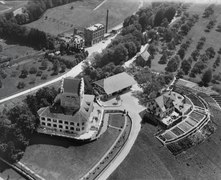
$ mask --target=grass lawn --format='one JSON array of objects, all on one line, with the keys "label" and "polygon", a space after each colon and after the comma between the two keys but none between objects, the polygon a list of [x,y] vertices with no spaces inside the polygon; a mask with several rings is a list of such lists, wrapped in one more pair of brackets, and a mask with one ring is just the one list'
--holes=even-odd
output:
[{"label": "grass lawn", "polygon": [[160,59],[162,55],[159,53],[157,53],[151,63],[151,70],[158,72],[165,72],[165,68],[167,66],[163,64],[159,64],[158,62]]},{"label": "grass lawn", "polygon": [[[123,0],[120,1],[116,0],[106,0],[99,8],[95,9],[97,6],[103,2],[103,0],[84,0],[82,1],[78,1],[65,5],[57,7],[47,10],[45,14],[38,20],[27,25],[27,26],[36,28],[43,31],[56,35],[63,32],[68,31],[76,27],[84,28],[85,27],[97,23],[101,23],[105,24],[106,16],[106,12],[109,8],[109,28],[114,27],[122,22],[125,18],[133,13],[137,10],[139,5],[139,1]],[[71,8],[73,5],[73,9]]]},{"label": "grass lawn", "polygon": [[155,131],[156,133],[156,128],[147,123],[143,125],[138,137],[132,149],[129,154],[123,162],[115,171],[109,178],[109,180],[122,179],[120,180],[133,179],[147,180],[158,179],[187,179],[191,180],[200,179],[220,179],[221,175],[221,157],[220,153],[221,149],[221,123],[219,119],[221,115],[221,111],[214,110],[214,122],[217,126],[217,129],[214,134],[210,136],[207,140],[200,144],[195,146],[180,154],[174,157],[165,146],[164,148],[154,136]]},{"label": "grass lawn", "polygon": [[125,120],[125,117],[121,114],[109,114],[109,125],[120,128],[123,128]]},{"label": "grass lawn", "polygon": [[[41,61],[38,59],[29,59],[29,61],[27,61],[23,64],[16,66],[14,66],[10,68],[6,68],[5,71],[7,75],[8,76],[4,79],[2,79],[3,88],[0,88],[0,98],[6,97],[19,92],[30,88],[45,82],[49,80],[49,79],[56,78],[56,77],[61,75],[61,73],[60,73],[56,76],[51,76],[51,75],[53,71],[51,69],[50,71],[46,70],[40,70],[39,68],[41,65]],[[38,71],[42,71],[42,74],[47,75],[47,79],[43,80],[42,81],[41,76],[36,76],[36,74],[28,74],[28,77],[24,78],[19,78],[22,69],[24,68],[28,70],[28,72],[31,67],[36,67]],[[25,87],[23,89],[19,89],[17,88],[18,82],[23,82],[25,83]],[[52,68],[52,63],[48,61],[48,67]],[[15,77],[12,77],[12,75],[15,75]]]},{"label": "grass lawn", "polygon": [[117,129],[109,128],[99,139],[93,142],[83,145],[79,145],[72,141],[68,141],[68,139],[47,136],[45,135],[36,135],[32,138],[30,146],[26,149],[24,156],[21,161],[37,173],[43,177],[47,179],[60,180],[78,179],[88,171],[97,162],[98,162],[105,153],[113,143],[119,134],[120,133]]},{"label": "grass lawn", "polygon": [[2,45],[3,49],[2,53],[1,51],[0,54],[0,55],[5,56],[13,58],[11,59],[20,58],[37,52],[36,50],[30,47],[11,43],[7,43],[3,41],[0,41],[0,45]]}]

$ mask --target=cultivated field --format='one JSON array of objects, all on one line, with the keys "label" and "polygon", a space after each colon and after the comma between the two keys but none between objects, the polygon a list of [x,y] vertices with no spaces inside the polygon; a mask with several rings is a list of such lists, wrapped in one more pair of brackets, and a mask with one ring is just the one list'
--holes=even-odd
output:
[{"label": "cultivated field", "polygon": [[[203,72],[207,70],[207,68],[208,68],[212,69],[213,71],[213,75],[218,75],[221,71],[221,66],[217,66],[214,70],[213,69],[213,65],[215,61],[218,56],[218,52],[221,47],[221,38],[218,38],[221,36],[221,32],[215,31],[217,30],[217,26],[221,24],[221,6],[220,4],[216,4],[213,9],[214,9],[214,14],[208,18],[204,18],[202,17],[205,9],[206,8],[211,4],[191,4],[187,10],[187,13],[192,14],[197,14],[199,15],[199,19],[192,28],[189,32],[184,38],[181,44],[185,42],[189,39],[191,39],[191,43],[190,46],[185,53],[185,55],[184,59],[189,59],[187,58],[191,57],[191,53],[195,50],[198,43],[201,37],[205,37],[206,39],[205,43],[203,47],[200,51],[200,54],[204,54],[206,50],[210,47],[213,47],[216,53],[214,58],[210,59],[206,65],[208,66],[203,70]],[[152,62],[152,65],[151,69],[155,71],[162,72],[166,71],[165,70],[165,66],[167,65],[162,65],[158,63],[159,60],[162,55],[161,56],[158,52]],[[215,26],[209,31],[211,32],[205,32],[206,27],[210,21],[215,19],[216,21]],[[196,78],[190,78],[189,75],[183,77],[185,78],[195,82],[199,82],[203,73],[201,74],[196,75]],[[211,84],[216,87],[221,88],[221,85]],[[195,60],[192,64],[192,67],[196,64]],[[176,50],[179,50],[179,46],[177,46]]]},{"label": "cultivated field", "polygon": [[101,158],[111,146],[119,134],[121,132],[113,128],[109,128],[99,139],[93,142],[86,144],[80,145],[73,141],[62,138],[52,137],[44,135],[36,135],[32,138],[30,146],[26,149],[24,156],[21,161],[37,173],[43,177],[47,179],[59,180],[63,179],[67,180],[74,179],[78,179],[91,169]]},{"label": "cultivated field", "polygon": [[106,12],[109,8],[109,29],[121,23],[128,16],[132,14],[137,10],[139,5],[139,1],[125,0],[82,0],[84,1],[79,1],[47,10],[45,14],[38,20],[27,25],[27,26],[36,28],[43,31],[56,35],[63,32],[73,29],[74,27],[78,27],[83,28],[90,25],[97,23],[101,23],[105,24],[106,16]]},{"label": "cultivated field", "polygon": [[[16,65],[9,68],[7,68],[4,70],[7,75],[8,76],[4,79],[1,79],[3,86],[4,87],[0,88],[0,98],[6,97],[33,87],[38,85],[44,82],[48,81],[48,79],[52,79],[57,77],[63,74],[64,73],[58,73],[58,75],[54,76],[52,76],[53,71],[52,68],[53,65],[52,64],[49,60],[48,62],[47,60],[48,66],[46,70],[41,70],[41,60],[39,59],[31,58],[27,60],[26,60],[19,65]],[[37,69],[37,73],[33,74],[31,74],[29,73],[27,77],[23,79],[24,78],[19,78],[20,75],[22,70],[25,69],[29,71],[31,67],[35,67]],[[25,83],[25,87],[21,89],[18,89],[17,86],[19,82],[23,82]],[[41,71],[41,75],[38,76],[37,74],[40,70]],[[46,79],[42,79],[43,76],[46,76]]]},{"label": "cultivated field", "polygon": [[[190,180],[201,179],[220,179],[221,175],[221,157],[220,153],[221,149],[221,131],[220,127],[221,123],[219,119],[221,115],[221,111],[215,110],[215,107],[211,106],[214,117],[213,121],[214,121],[217,126],[217,129],[213,135],[212,135],[204,142],[187,150],[187,151],[180,154],[174,157],[165,146],[164,148],[155,137],[153,133],[156,133],[156,127],[154,127],[149,124],[144,124],[138,137],[131,151],[125,160],[109,178],[109,180],[113,180],[122,179],[120,180],[133,179],[149,180],[156,179],[186,179]],[[208,103],[213,101],[210,97],[206,97],[209,98]]]},{"label": "cultivated field", "polygon": [[[190,55],[195,48],[199,40],[202,36],[205,36],[206,37],[206,41],[204,46],[202,50],[200,51],[201,53],[202,54],[207,48],[212,47],[215,49],[216,53],[216,54],[215,58],[214,58],[208,62],[208,67],[212,69],[213,64],[217,56],[217,52],[221,46],[221,38],[219,38],[221,35],[221,33],[216,31],[216,26],[220,24],[221,24],[221,5],[216,5],[214,8],[215,12],[213,17],[206,19],[200,18],[199,20],[187,35],[186,39],[192,38],[193,41],[187,51],[186,54],[185,58],[191,57],[190,56]],[[204,11],[204,9],[209,6],[207,5],[192,5],[187,11],[187,12],[195,14],[194,13],[200,14],[199,15],[201,18]],[[206,32],[203,30],[205,30],[208,23],[212,18],[214,18],[218,21],[217,22],[215,26],[210,32]],[[215,73],[217,73],[221,71],[221,66],[220,66],[216,68]]]}]

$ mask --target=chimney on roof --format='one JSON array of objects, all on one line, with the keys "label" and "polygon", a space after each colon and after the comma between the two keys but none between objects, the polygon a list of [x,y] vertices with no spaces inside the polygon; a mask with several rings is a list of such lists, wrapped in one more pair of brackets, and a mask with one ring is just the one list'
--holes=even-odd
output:
[{"label": "chimney on roof", "polygon": [[106,22],[106,34],[108,30],[108,20],[109,16],[108,18],[109,14],[109,10],[107,9]]}]

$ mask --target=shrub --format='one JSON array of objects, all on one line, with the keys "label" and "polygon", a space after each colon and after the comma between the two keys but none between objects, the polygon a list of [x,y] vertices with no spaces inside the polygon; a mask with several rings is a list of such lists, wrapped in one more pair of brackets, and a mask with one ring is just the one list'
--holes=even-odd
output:
[{"label": "shrub", "polygon": [[197,50],[201,50],[203,47],[205,43],[204,41],[199,41],[196,47]]},{"label": "shrub", "polygon": [[221,32],[221,25],[218,25],[216,30],[217,32]]},{"label": "shrub", "polygon": [[61,73],[65,72],[66,68],[66,66],[67,65],[63,64],[61,66],[60,74]]},{"label": "shrub", "polygon": [[206,49],[206,54],[210,59],[215,57],[216,52],[215,51],[213,47],[208,47],[210,48]]},{"label": "shrub", "polygon": [[17,86],[18,89],[23,89],[25,87],[25,83],[23,82],[19,82]]},{"label": "shrub", "polygon": [[183,60],[182,65],[181,63],[181,68],[183,71],[186,76],[189,72],[190,71],[192,62],[188,60]]},{"label": "shrub", "polygon": [[204,62],[200,61],[198,61],[194,66],[191,71],[191,73],[197,74],[201,74],[202,73],[202,69],[203,71],[206,67],[206,64]]},{"label": "shrub", "polygon": [[0,70],[0,77],[1,75],[2,79],[5,79],[7,77],[7,73],[3,70]]},{"label": "shrub", "polygon": [[37,68],[35,67],[31,67],[29,71],[30,74],[36,74],[37,72]]},{"label": "shrub", "polygon": [[28,71],[25,69],[24,68],[21,72],[20,76],[18,77],[22,78],[26,78],[28,74]]},{"label": "shrub", "polygon": [[167,58],[168,58],[166,54],[163,54],[160,59],[158,63],[161,64],[166,64],[167,62]]},{"label": "shrub", "polygon": [[199,50],[195,50],[191,53],[191,57],[192,57],[194,61],[197,61],[199,56],[200,55]]},{"label": "shrub", "polygon": [[37,76],[41,76],[42,75],[42,71],[38,71],[36,75]]},{"label": "shrub", "polygon": [[190,72],[189,77],[194,78],[196,77],[195,73],[191,71],[191,74]]},{"label": "shrub", "polygon": [[202,82],[204,86],[208,86],[209,83],[212,79],[212,72],[209,68],[203,75],[202,78]]},{"label": "shrub", "polygon": [[174,56],[176,57],[171,58],[168,63],[165,69],[167,72],[174,72],[178,69],[180,62],[181,61],[179,56]]},{"label": "shrub", "polygon": [[46,80],[48,76],[47,74],[42,74],[41,78],[42,80]]},{"label": "shrub", "polygon": [[205,9],[203,14],[203,18],[207,18],[213,14],[214,13],[213,6],[214,5],[211,5],[206,8]]},{"label": "shrub", "polygon": [[48,65],[48,64],[47,60],[43,59],[45,60],[42,60],[40,69],[45,70],[47,69]]}]

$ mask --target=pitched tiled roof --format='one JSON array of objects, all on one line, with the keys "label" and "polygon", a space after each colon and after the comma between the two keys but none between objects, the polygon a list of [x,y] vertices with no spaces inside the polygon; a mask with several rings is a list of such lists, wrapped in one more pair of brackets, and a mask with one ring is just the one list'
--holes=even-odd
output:
[{"label": "pitched tiled roof", "polygon": [[85,98],[84,96],[83,101],[80,108],[77,112],[72,115],[68,115],[61,113],[51,113],[50,108],[51,107],[47,107],[39,109],[38,114],[40,116],[51,118],[60,119],[71,121],[73,122],[84,121],[84,122],[88,120],[90,116],[91,112],[86,110],[90,107],[90,106],[94,99],[94,95],[85,95]]},{"label": "pitched tiled roof", "polygon": [[63,82],[63,86],[64,92],[70,93],[79,94],[80,85],[81,81],[80,79],[76,79],[69,77],[67,78],[65,78]]},{"label": "pitched tiled roof", "polygon": [[173,103],[173,99],[171,97],[164,94],[165,95],[162,95],[156,98],[155,100],[156,102],[163,112],[166,111],[167,106],[166,108],[166,106],[172,103]]},{"label": "pitched tiled roof", "polygon": [[147,61],[150,55],[148,51],[146,49],[145,51],[140,54],[140,55],[143,59],[143,60]]},{"label": "pitched tiled roof", "polygon": [[155,100],[158,105],[163,112],[167,111],[166,110],[164,103],[164,96],[160,96],[155,99]]},{"label": "pitched tiled roof", "polygon": [[137,83],[136,82],[133,77],[129,75],[125,72],[106,78],[95,82],[93,83],[99,86],[104,89],[104,90],[108,95],[123,89],[133,85]]}]

